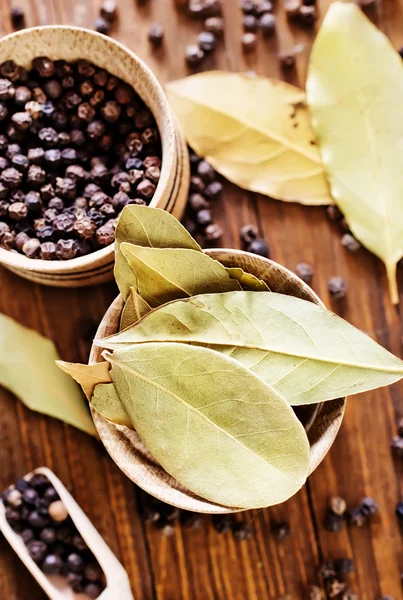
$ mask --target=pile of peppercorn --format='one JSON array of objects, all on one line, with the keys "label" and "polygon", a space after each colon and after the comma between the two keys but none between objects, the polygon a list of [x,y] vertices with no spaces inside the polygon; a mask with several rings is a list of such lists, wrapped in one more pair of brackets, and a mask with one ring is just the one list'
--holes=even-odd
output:
[{"label": "pile of peppercorn", "polygon": [[8,488],[2,495],[2,499],[6,508],[6,519],[13,530],[21,536],[31,557],[46,575],[65,575],[74,593],[84,593],[91,598],[97,598],[105,588],[105,580],[103,572],[95,558],[76,528],[57,492],[45,475],[37,473],[29,479],[24,478],[17,481],[15,485]]},{"label": "pile of peppercorn", "polygon": [[25,254],[29,258],[65,260],[88,254],[113,242],[117,216],[127,204],[150,204],[160,176],[161,148],[159,133],[154,118],[132,87],[86,60],[69,63],[63,60],[53,61],[45,57],[33,59],[32,69],[28,71],[10,60],[0,64],[0,247]]}]

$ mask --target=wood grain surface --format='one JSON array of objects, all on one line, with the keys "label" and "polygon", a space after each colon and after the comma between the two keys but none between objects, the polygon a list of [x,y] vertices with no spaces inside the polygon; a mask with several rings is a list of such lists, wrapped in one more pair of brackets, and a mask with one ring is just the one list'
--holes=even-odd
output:
[{"label": "wood grain surface", "polygon": [[[281,506],[237,517],[253,521],[255,537],[243,542],[216,533],[207,519],[197,531],[177,526],[173,537],[165,537],[152,524],[144,526],[138,512],[138,496],[135,486],[119,471],[100,444],[87,436],[52,419],[30,412],[8,392],[0,388],[0,483],[1,489],[34,467],[46,465],[60,477],[127,569],[136,600],[257,600],[266,599],[308,600],[307,585],[315,580],[320,561],[348,556],[355,559],[356,571],[348,579],[361,600],[375,600],[386,594],[402,599],[403,545],[393,508],[403,495],[403,464],[393,460],[388,446],[396,427],[395,420],[403,416],[403,383],[349,400],[342,429],[329,455],[297,496]],[[339,229],[327,220],[324,209],[282,203],[248,193],[226,183],[224,199],[215,206],[216,217],[225,230],[222,246],[240,247],[239,226],[255,222],[270,245],[272,258],[293,270],[299,261],[311,262],[315,270],[313,288],[330,307],[398,355],[402,357],[400,308],[391,307],[383,264],[363,249],[353,256],[341,247]],[[63,360],[86,362],[93,333],[116,292],[113,284],[78,290],[64,290],[39,287],[1,269],[0,274],[0,310],[55,340]],[[135,0],[120,0],[120,19],[111,34],[137,52],[163,82],[186,75],[183,57],[185,45],[194,39],[202,26],[176,11],[171,0],[150,0],[139,5]],[[259,40],[257,52],[244,57],[240,47],[241,15],[237,0],[223,0],[226,23],[225,44],[203,64],[206,69],[252,70],[273,77],[283,77],[276,57],[278,50],[289,50],[297,43],[303,44],[296,70],[286,75],[288,81],[303,87],[309,52],[313,37],[311,32],[288,26],[281,4],[277,4],[278,36],[271,41]],[[27,25],[63,23],[90,27],[99,10],[98,0],[20,0],[27,14]],[[368,494],[378,499],[381,514],[366,527],[328,534],[321,525],[330,494],[342,494],[352,507]],[[44,595],[4,539],[0,538],[0,600],[42,600]],[[403,42],[403,2],[386,0],[375,7],[371,15],[398,48]],[[344,276],[350,289],[345,304],[333,306],[327,294],[326,281],[333,275]],[[163,48],[152,52],[147,41],[147,27],[154,21],[164,24],[167,36]],[[271,522],[288,519],[292,528],[291,538],[277,542],[271,533]],[[10,32],[9,1],[0,1],[0,25],[2,34]],[[319,0],[320,17],[326,12],[328,0]],[[399,289],[403,290],[403,276],[399,273]]]}]

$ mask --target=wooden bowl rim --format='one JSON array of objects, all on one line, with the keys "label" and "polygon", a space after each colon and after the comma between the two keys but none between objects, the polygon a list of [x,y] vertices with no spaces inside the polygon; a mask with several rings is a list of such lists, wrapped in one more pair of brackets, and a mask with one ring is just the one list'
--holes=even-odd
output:
[{"label": "wooden bowl rim", "polygon": [[[61,31],[80,32],[91,37],[101,39],[107,46],[116,47],[127,54],[137,66],[140,71],[142,71],[153,87],[160,103],[165,105],[164,124],[166,129],[160,131],[161,139],[175,139],[176,131],[174,119],[165,94],[161,85],[152,71],[141,58],[123,44],[107,36],[83,27],[59,25],[48,25],[28,28],[7,35],[0,39],[0,47],[12,40],[44,31]],[[77,269],[81,270],[91,266],[98,261],[106,262],[114,253],[114,243],[88,255],[63,261],[49,261],[29,258],[19,253],[0,248],[0,264],[28,271],[36,271],[49,274],[67,274]],[[162,157],[161,176],[152,200],[148,206],[158,208],[171,170],[175,166],[176,155],[165,152]],[[132,86],[137,93],[136,87]],[[113,73],[113,69],[109,72]]]},{"label": "wooden bowl rim", "polygon": [[[310,296],[315,303],[326,308],[323,302],[313,290],[294,273],[285,267],[270,259],[252,254],[242,250],[222,248],[204,249],[209,256],[218,260],[220,255],[227,254],[238,256],[248,256],[260,262],[274,267],[286,275],[287,279],[291,279]],[[308,477],[318,467],[333,444],[343,420],[347,398],[343,398],[338,401],[342,404],[338,408],[336,416],[332,422],[332,426],[326,428],[327,439],[326,447],[316,454],[314,464],[311,462]],[[109,448],[105,446],[112,459],[127,477],[142,489],[156,498],[184,510],[196,510],[184,504],[168,499],[159,493],[151,486],[146,486],[143,479],[133,479],[125,466],[117,462],[110,452]],[[207,500],[196,495],[189,490],[189,495],[202,503],[201,507],[197,508],[197,512],[211,514],[226,514],[245,511],[247,509],[224,506]],[[123,300],[120,294],[112,302],[101,321],[95,337],[101,337],[100,330],[119,304],[123,307]],[[99,348],[92,345],[88,363],[93,364],[98,362],[95,358]],[[107,423],[119,431],[123,427],[115,425],[96,412],[96,419],[102,422]],[[325,403],[322,403],[315,412],[312,424],[320,414],[320,407]],[[98,429],[97,424],[94,418],[94,426]],[[91,409],[93,416],[96,411]],[[104,438],[100,435],[101,443]],[[310,439],[310,447],[312,448]]]}]

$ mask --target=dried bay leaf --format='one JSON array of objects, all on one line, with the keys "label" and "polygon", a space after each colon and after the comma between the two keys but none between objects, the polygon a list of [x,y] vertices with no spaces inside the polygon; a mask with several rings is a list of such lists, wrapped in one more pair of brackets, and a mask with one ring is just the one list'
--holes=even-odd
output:
[{"label": "dried bay leaf", "polygon": [[88,400],[90,401],[96,385],[102,383],[107,383],[112,381],[109,373],[110,365],[105,361],[91,365],[76,363],[71,363],[58,360],[56,363],[60,369],[72,377],[82,388]]},{"label": "dried bay leaf", "polygon": [[119,395],[138,433],[149,450],[167,472],[195,493],[211,501],[230,506],[246,508],[257,508],[282,502],[297,492],[306,480],[309,461],[309,446],[305,431],[288,404],[279,394],[234,360],[204,348],[182,344],[146,343],[105,355],[112,365],[111,374]]},{"label": "dried bay leaf", "polygon": [[133,426],[129,417],[118,395],[115,387],[113,383],[108,383],[104,384],[96,384],[91,401],[91,406],[106,419],[116,424],[123,425],[129,428],[133,429]]},{"label": "dried bay leaf", "polygon": [[333,197],[342,210],[353,233],[365,246],[385,262],[393,304],[399,300],[396,278],[396,263],[403,257],[403,219],[402,215],[403,179],[399,150],[402,146],[403,134],[403,117],[400,101],[403,95],[403,71],[402,60],[389,41],[365,16],[355,4],[334,3],[330,6],[311,52],[307,85],[307,94],[312,117],[312,123],[317,135],[324,164],[328,175]]},{"label": "dried bay leaf", "polygon": [[243,188],[282,200],[299,202],[311,205],[325,205],[333,202],[331,198],[318,149],[314,144],[314,137],[303,91],[287,83],[256,76],[215,71],[197,74],[168,84],[167,89],[168,98],[180,122],[189,143],[197,153],[207,159],[216,170],[228,179]]},{"label": "dried bay leaf", "polygon": [[128,296],[130,288],[133,284],[133,273],[125,258],[120,250],[120,245],[127,242],[140,246],[162,248],[186,248],[201,251],[200,247],[179,221],[167,212],[160,209],[136,205],[129,205],[124,208],[119,219],[116,231],[115,252],[115,278],[120,291],[125,300]]},{"label": "dried bay leaf", "polygon": [[211,294],[169,303],[148,314],[134,327],[97,343],[110,349],[121,348],[123,343],[128,345],[151,342],[178,342],[204,345],[230,356],[246,366],[270,385],[293,405],[315,403],[369,390],[396,382],[403,377],[403,362],[353,326],[324,308],[300,299],[275,293],[253,292],[235,292],[227,294]]},{"label": "dried bay leaf", "polygon": [[231,278],[223,265],[217,261],[200,252],[191,249],[161,248],[147,248],[126,243],[122,243],[120,247],[121,251],[134,273],[134,280],[133,284],[138,294],[153,308],[175,299],[203,293],[241,290],[241,286],[237,280]]},{"label": "dried bay leaf", "polygon": [[146,314],[151,311],[151,308],[147,302],[139,295],[134,287],[132,287],[126,302],[122,311],[120,322],[120,330],[126,329],[137,322]]},{"label": "dried bay leaf", "polygon": [[30,409],[61,420],[91,435],[97,435],[91,417],[78,387],[72,380],[56,366],[55,361],[59,358],[53,342],[36,332],[21,325],[12,319],[4,315],[0,315],[0,384],[7,388],[17,396]]},{"label": "dried bay leaf", "polygon": [[264,281],[258,278],[252,274],[246,272],[242,269],[238,267],[226,267],[226,269],[229,274],[231,278],[236,279],[240,283],[243,290],[246,291],[270,291],[270,289]]}]

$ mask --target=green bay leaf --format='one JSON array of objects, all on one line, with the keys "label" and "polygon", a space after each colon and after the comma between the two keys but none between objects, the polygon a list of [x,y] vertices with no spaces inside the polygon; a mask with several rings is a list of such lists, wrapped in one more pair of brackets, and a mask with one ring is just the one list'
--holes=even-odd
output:
[{"label": "green bay leaf", "polygon": [[59,357],[52,341],[44,337],[35,331],[25,327],[5,315],[0,315],[0,384],[7,388],[17,396],[30,409],[61,420],[91,435],[97,435],[88,409],[79,388],[70,376],[60,370],[56,364]]},{"label": "green bay leaf", "polygon": [[187,248],[202,252],[201,248],[178,220],[167,212],[163,210],[145,206],[127,205],[121,213],[116,230],[115,249],[115,278],[120,291],[125,300],[128,296],[131,286],[135,283],[132,270],[120,250],[121,243],[130,243],[145,247],[168,248]]},{"label": "green bay leaf", "polygon": [[236,279],[240,283],[243,290],[246,291],[270,291],[270,289],[266,283],[252,274],[246,272],[242,269],[238,267],[226,267],[226,269],[229,274],[231,278]]},{"label": "green bay leaf", "polygon": [[100,345],[112,349],[120,348],[124,345],[149,342],[181,342],[207,346],[236,359],[272,386],[293,405],[315,403],[369,390],[396,382],[403,377],[403,362],[366,335],[339,317],[324,308],[300,299],[275,293],[255,292],[236,292],[227,294],[209,294],[170,303],[148,314],[135,326],[114,336],[96,342]]},{"label": "green bay leaf", "polygon": [[161,464],[166,471],[195,493],[211,501],[224,505],[243,508],[258,508],[283,502],[297,492],[306,480],[309,462],[309,444],[304,430],[288,403],[274,390],[234,360],[208,349],[184,344],[146,343],[105,355],[112,365],[111,374],[119,395],[136,430],[151,453]]},{"label": "green bay leaf", "polygon": [[147,248],[126,243],[122,243],[120,249],[134,273],[136,292],[153,308],[177,298],[189,297],[201,293],[234,291],[242,289],[239,282],[231,278],[223,265],[217,261],[200,252],[191,249],[161,248]]},{"label": "green bay leaf", "polygon": [[147,302],[139,295],[134,287],[131,287],[129,295],[122,311],[120,322],[120,330],[126,329],[138,321],[149,312],[151,311],[151,308]]},{"label": "green bay leaf", "polygon": [[96,384],[91,401],[91,406],[106,419],[116,424],[123,425],[129,428],[133,429],[132,423],[121,401],[113,383],[108,383],[104,384]]},{"label": "green bay leaf", "polygon": [[399,150],[403,140],[403,116],[401,108],[401,99],[403,95],[403,67],[401,58],[384,34],[376,28],[354,3],[337,3],[330,5],[311,52],[307,85],[307,97],[324,164],[329,180],[333,198],[340,207],[353,233],[365,246],[385,263],[393,303],[397,303],[399,298],[396,280],[396,265],[403,255],[403,220],[402,213],[403,177]]}]

